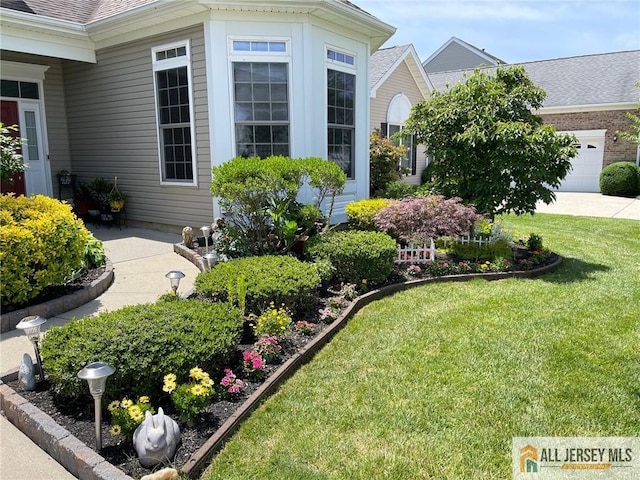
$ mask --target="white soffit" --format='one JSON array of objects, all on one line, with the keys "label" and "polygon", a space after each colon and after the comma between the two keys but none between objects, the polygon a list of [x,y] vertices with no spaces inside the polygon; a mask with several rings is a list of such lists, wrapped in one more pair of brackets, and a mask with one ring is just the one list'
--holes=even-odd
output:
[{"label": "white soffit", "polygon": [[37,16],[2,8],[0,17],[1,41],[1,49],[24,53],[95,63],[95,48],[93,43],[82,25],[77,23]]}]

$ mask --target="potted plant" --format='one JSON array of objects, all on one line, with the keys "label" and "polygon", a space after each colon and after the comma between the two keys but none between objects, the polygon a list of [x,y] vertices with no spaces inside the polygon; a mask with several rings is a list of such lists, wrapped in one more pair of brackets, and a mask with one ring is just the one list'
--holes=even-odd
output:
[{"label": "potted plant", "polygon": [[109,209],[109,204],[107,197],[113,188],[112,184],[103,178],[96,178],[86,185],[90,196],[98,210],[106,213]]},{"label": "potted plant", "polygon": [[57,177],[61,185],[70,185],[72,182],[72,175],[68,170],[64,169],[62,170],[61,170],[57,173]]},{"label": "potted plant", "polygon": [[88,214],[89,210],[93,208],[93,203],[91,198],[89,194],[89,189],[86,183],[80,183],[75,193],[75,207],[76,211],[79,216],[84,216]]},{"label": "potted plant", "polygon": [[116,212],[121,210],[124,206],[126,198],[126,195],[119,191],[117,185],[117,176],[114,179],[114,184],[112,189],[107,196],[106,199],[112,211]]},{"label": "potted plant", "polygon": [[126,195],[117,190],[110,192],[107,196],[107,200],[112,211],[117,211],[121,210],[124,206],[126,198]]}]

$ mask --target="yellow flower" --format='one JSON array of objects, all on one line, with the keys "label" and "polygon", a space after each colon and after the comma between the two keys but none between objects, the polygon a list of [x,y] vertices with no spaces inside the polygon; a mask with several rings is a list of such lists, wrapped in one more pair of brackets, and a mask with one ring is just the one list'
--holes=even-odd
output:
[{"label": "yellow flower", "polygon": [[204,396],[208,394],[208,390],[205,386],[201,385],[197,384],[199,385],[195,385],[191,388],[191,392],[193,395],[200,396]]},{"label": "yellow flower", "polygon": [[164,382],[166,382],[171,383],[176,382],[176,375],[172,373],[171,373],[164,376]]},{"label": "yellow flower", "polygon": [[122,408],[127,409],[132,405],[133,405],[133,401],[130,400],[125,397],[121,402],[121,406]]},{"label": "yellow flower", "polygon": [[118,408],[120,407],[120,402],[116,400],[110,403],[107,408],[108,408],[108,411],[112,412]]},{"label": "yellow flower", "polygon": [[195,367],[190,370],[190,377],[195,379],[197,380],[201,378],[204,372],[203,372],[201,368],[197,367]]},{"label": "yellow flower", "polygon": [[141,423],[144,419],[144,415],[141,410],[134,415],[130,415],[133,420],[137,423]]},{"label": "yellow flower", "polygon": [[366,285],[367,283],[367,279],[362,279],[362,283]]},{"label": "yellow flower", "polygon": [[163,386],[163,391],[170,393],[176,388],[176,383],[174,382],[165,382]]},{"label": "yellow flower", "polygon": [[122,431],[120,425],[114,425],[110,428],[109,432],[110,430],[111,435],[115,436],[120,435]]},{"label": "yellow flower", "polygon": [[214,381],[207,376],[207,377],[202,379],[201,381],[201,385],[208,387],[212,387],[214,385]]},{"label": "yellow flower", "polygon": [[141,408],[137,405],[131,405],[127,410],[128,413],[131,418],[135,420],[136,417],[142,414]]},{"label": "yellow flower", "polygon": [[149,403],[150,400],[148,396],[142,396],[139,398],[139,402],[142,403]]}]

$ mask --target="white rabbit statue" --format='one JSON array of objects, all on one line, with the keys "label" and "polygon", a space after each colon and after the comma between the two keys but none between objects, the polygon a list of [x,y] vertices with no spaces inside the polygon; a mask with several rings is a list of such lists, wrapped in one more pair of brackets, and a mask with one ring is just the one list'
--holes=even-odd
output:
[{"label": "white rabbit statue", "polygon": [[152,416],[149,411],[145,412],[145,419],[136,429],[133,436],[133,442],[141,465],[146,468],[151,468],[164,461],[170,461],[175,453],[178,444],[180,440],[180,430],[178,425],[174,420],[169,417],[164,415],[163,409],[160,407],[157,414]]}]

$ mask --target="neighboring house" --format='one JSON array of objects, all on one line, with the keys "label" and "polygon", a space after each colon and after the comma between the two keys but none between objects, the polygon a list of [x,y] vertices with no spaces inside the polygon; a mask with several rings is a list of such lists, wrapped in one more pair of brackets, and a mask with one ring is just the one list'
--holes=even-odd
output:
[{"label": "neighboring house", "polygon": [[[377,50],[371,57],[370,91],[371,104],[370,128],[372,132],[378,127],[384,135],[390,136],[402,129],[406,120],[409,116],[412,105],[429,97],[432,88],[421,64],[413,45],[404,45]],[[407,154],[401,166],[409,171],[404,180],[410,184],[420,185],[420,175],[426,164],[423,146],[415,145],[409,137],[404,143],[407,148]]]},{"label": "neighboring house", "polygon": [[[352,200],[368,197],[369,169],[369,56],[393,34],[395,29],[345,0],[273,0],[269,1],[179,0],[86,0],[82,2],[51,0],[0,0],[2,122],[20,124],[21,135],[29,140],[23,154],[30,167],[26,174],[26,194],[58,195],[55,173],[65,168],[78,176],[78,181],[118,177],[118,188],[127,194],[127,218],[134,223],[177,231],[185,225],[196,227],[210,223],[219,210],[209,191],[212,168],[238,155],[284,154],[296,158],[315,156],[335,160],[349,176],[344,194],[337,199],[335,221],[344,219],[343,207]],[[311,202],[314,192],[305,187],[301,200]]]},{"label": "neighboring house", "polygon": [[471,69],[476,67],[487,66],[496,66],[507,63],[500,59],[456,37],[452,37],[427,59],[422,64],[425,70],[428,74],[445,71]]},{"label": "neighboring house", "polygon": [[[542,108],[536,112],[546,124],[554,125],[558,131],[573,133],[578,139],[578,156],[572,160],[573,169],[564,180],[559,190],[564,191],[599,192],[599,176],[603,167],[617,161],[631,161],[637,163],[640,157],[637,145],[619,138],[615,132],[629,129],[631,123],[626,115],[627,111],[637,113],[640,90],[635,84],[640,80],[640,50],[573,57],[522,63],[533,83],[544,89],[547,95]],[[465,71],[454,71],[428,74],[429,78],[435,88],[444,91],[464,80]],[[488,68],[489,73],[496,68]]]}]

